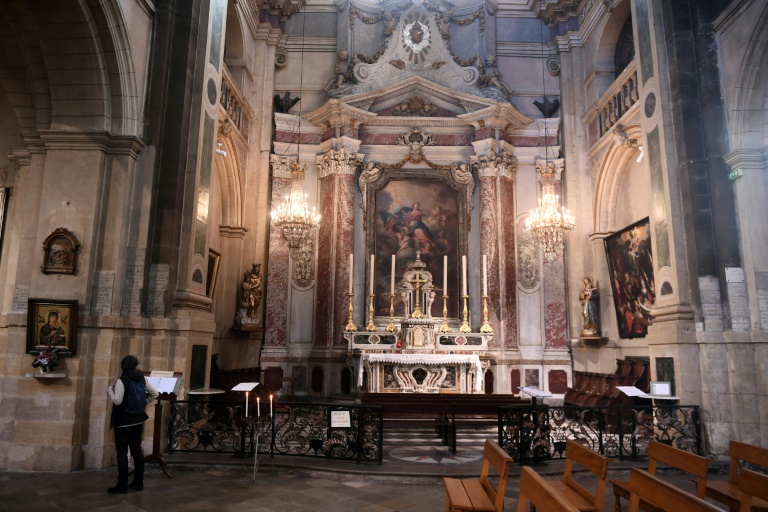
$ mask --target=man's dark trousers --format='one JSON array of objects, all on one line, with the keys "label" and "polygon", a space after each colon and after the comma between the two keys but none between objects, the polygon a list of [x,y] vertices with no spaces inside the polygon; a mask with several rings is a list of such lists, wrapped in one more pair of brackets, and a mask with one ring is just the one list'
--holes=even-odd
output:
[{"label": "man's dark trousers", "polygon": [[117,453],[118,469],[118,487],[126,488],[128,483],[128,453],[129,449],[134,461],[135,468],[134,475],[133,484],[138,486],[143,485],[144,465],[144,458],[141,443],[144,423],[135,425],[115,428],[115,441]]}]

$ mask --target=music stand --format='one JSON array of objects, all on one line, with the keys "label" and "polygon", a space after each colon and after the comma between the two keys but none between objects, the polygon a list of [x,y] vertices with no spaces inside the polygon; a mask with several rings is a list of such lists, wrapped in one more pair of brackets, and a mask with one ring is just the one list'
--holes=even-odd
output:
[{"label": "music stand", "polygon": [[536,387],[532,386],[527,386],[517,388],[531,397],[532,407],[537,405],[536,398],[542,398],[550,397],[553,395],[546,391],[541,390]]},{"label": "music stand", "polygon": [[158,371],[153,371],[146,379],[158,390],[159,394],[155,406],[155,416],[154,416],[152,453],[144,458],[145,462],[157,461],[162,471],[169,479],[172,478],[168,471],[166,462],[160,451],[160,443],[162,427],[162,402],[176,400],[181,382],[181,373]]}]

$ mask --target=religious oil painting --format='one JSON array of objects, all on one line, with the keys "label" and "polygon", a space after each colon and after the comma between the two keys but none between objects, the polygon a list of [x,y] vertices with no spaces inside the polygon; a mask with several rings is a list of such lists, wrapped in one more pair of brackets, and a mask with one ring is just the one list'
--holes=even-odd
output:
[{"label": "religious oil painting", "polygon": [[[444,262],[447,255],[447,273],[448,317],[457,318],[459,247],[459,193],[441,180],[392,179],[376,191],[375,245],[375,270],[376,316],[389,316],[389,301],[391,277],[391,255],[396,255],[395,288],[399,287],[403,274],[410,269],[419,252],[421,261],[426,264],[426,270],[431,272],[436,295],[432,310],[433,317],[442,317]],[[395,304],[395,316],[401,316],[403,305],[396,293]]]},{"label": "religious oil painting", "polygon": [[656,296],[653,268],[650,225],[648,217],[605,238],[605,244],[611,278],[611,284],[620,338],[644,337],[648,331],[648,326]]},{"label": "religious oil painting", "polygon": [[79,245],[73,234],[64,228],[57,228],[54,232],[49,235],[43,243],[43,250],[44,254],[43,263],[40,270],[45,274],[75,274],[77,269],[77,256]]},{"label": "religious oil painting", "polygon": [[71,356],[76,354],[76,340],[78,301],[74,300],[58,300],[31,298],[28,301],[27,345],[27,354],[38,354],[49,348],[58,347],[60,356]]}]

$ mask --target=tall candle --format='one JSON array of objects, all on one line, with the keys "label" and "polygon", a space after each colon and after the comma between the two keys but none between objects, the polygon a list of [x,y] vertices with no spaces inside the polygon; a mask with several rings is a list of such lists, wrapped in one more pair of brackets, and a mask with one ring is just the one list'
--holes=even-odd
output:
[{"label": "tall candle", "polygon": [[260,415],[260,398],[257,394],[257,419]]},{"label": "tall candle", "polygon": [[393,253],[391,260],[391,294],[394,295],[395,293],[395,271],[396,261],[396,257]]},{"label": "tall candle", "polygon": [[270,417],[272,417],[273,411],[273,396],[274,395],[270,394]]},{"label": "tall candle", "polygon": [[374,266],[375,262],[374,258],[374,254],[371,254],[370,259],[370,267],[369,294],[372,295],[374,294]]},{"label": "tall candle", "polygon": [[353,257],[353,253],[349,253],[349,292],[348,292],[351,296],[353,293],[353,280],[354,272]]},{"label": "tall candle", "polygon": [[246,391],[245,395],[246,399],[245,416],[247,419],[248,415],[248,408],[249,396],[249,392]]},{"label": "tall candle", "polygon": [[487,255],[483,255],[483,295],[487,297]]},{"label": "tall candle", "polygon": [[447,295],[447,276],[448,268],[447,270],[448,263],[448,259],[447,255],[444,255],[444,262],[443,283],[443,295]]},{"label": "tall candle", "polygon": [[468,295],[467,292],[467,264],[466,255],[462,255],[462,265],[463,283],[463,287],[462,289],[463,295]]}]

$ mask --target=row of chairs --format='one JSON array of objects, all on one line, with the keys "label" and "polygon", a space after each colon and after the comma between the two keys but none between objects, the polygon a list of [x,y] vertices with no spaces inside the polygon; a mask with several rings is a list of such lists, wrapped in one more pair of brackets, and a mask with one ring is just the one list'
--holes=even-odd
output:
[{"label": "row of chairs", "polygon": [[617,359],[616,373],[606,374],[574,371],[574,386],[567,389],[564,395],[564,404],[576,406],[598,406],[602,407],[620,405],[631,405],[630,400],[618,390],[618,386],[633,386],[647,391],[650,381],[649,377],[648,360],[644,359]]},{"label": "row of chairs", "polygon": [[[629,511],[703,511],[720,510],[704,500],[708,497],[724,504],[733,512],[768,511],[768,476],[741,468],[741,462],[768,467],[768,449],[731,441],[729,452],[731,463],[728,481],[707,481],[709,459],[653,441],[648,444],[649,463],[647,471],[632,468],[629,480],[610,480],[615,498],[616,512],[621,512],[621,498],[629,500]],[[566,463],[563,480],[546,481],[531,468],[523,468],[520,481],[520,495],[517,512],[525,512],[529,500],[532,512],[539,508],[544,512],[559,511],[604,512],[608,459],[577,442],[568,440],[566,450]],[[444,478],[447,496],[446,511],[464,511],[481,510],[502,511],[509,463],[513,460],[494,442],[487,439],[480,479],[464,479]],[[690,494],[661,480],[655,476],[659,463],[667,464],[695,476],[696,496]],[[572,478],[574,463],[582,466],[597,477],[596,491],[591,493]],[[498,475],[498,486],[494,487],[488,478],[489,468],[494,468]]]}]

